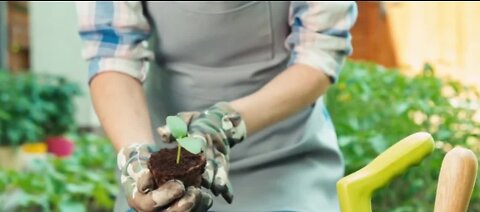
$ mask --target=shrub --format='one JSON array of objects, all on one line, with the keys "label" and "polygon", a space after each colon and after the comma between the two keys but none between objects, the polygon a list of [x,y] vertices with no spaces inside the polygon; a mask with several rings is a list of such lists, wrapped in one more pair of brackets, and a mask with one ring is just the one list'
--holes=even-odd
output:
[{"label": "shrub", "polygon": [[0,145],[10,145],[14,146],[30,142],[38,142],[51,135],[58,135],[68,132],[74,125],[74,105],[73,98],[79,94],[79,88],[74,84],[61,77],[33,74],[32,73],[15,75],[8,72],[0,70]]}]

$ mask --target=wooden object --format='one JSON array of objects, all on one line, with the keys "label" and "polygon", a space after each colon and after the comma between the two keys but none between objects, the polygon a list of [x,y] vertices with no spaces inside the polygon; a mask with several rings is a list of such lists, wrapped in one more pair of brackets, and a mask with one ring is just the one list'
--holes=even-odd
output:
[{"label": "wooden object", "polygon": [[470,150],[460,147],[456,147],[448,152],[442,163],[437,190],[434,211],[437,212],[463,212],[467,211],[472,192],[474,187],[477,174],[478,163],[475,154]]}]

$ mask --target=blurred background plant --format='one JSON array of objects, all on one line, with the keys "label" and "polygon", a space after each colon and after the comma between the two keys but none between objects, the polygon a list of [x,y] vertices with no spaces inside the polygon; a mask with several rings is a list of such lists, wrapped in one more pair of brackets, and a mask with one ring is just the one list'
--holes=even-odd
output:
[{"label": "blurred background plant", "polygon": [[80,94],[78,86],[61,77],[46,75],[28,73],[20,74],[12,74],[11,72],[0,70],[0,146],[18,146],[22,144],[42,141],[49,136],[63,135],[73,128],[75,124],[74,117],[74,104],[73,99]]},{"label": "blurred background plant", "polygon": [[115,180],[115,157],[114,150],[109,141],[102,137],[91,134],[84,135],[71,135],[67,137],[76,142],[76,148],[74,154],[67,158],[58,158],[50,155],[47,160],[36,160],[31,169],[22,171],[0,171],[0,211],[63,211],[67,212],[96,211],[112,211],[115,194],[118,192]]},{"label": "blurred background plant", "polygon": [[[407,76],[394,69],[387,69],[373,63],[348,61],[341,74],[339,82],[330,89],[326,97],[327,105],[335,125],[340,145],[346,161],[346,168],[347,174],[355,171],[366,165],[379,154],[396,142],[414,132],[423,131],[430,132],[436,141],[437,149],[424,161],[417,167],[410,169],[407,173],[396,180],[390,185],[375,194],[373,202],[373,211],[432,211],[440,166],[446,151],[457,145],[467,147],[480,154],[480,114],[479,109],[480,95],[479,91],[472,87],[465,86],[456,81],[437,77],[432,67],[426,63],[423,72],[413,76]],[[480,186],[477,182],[471,201],[470,211],[480,211]]]}]

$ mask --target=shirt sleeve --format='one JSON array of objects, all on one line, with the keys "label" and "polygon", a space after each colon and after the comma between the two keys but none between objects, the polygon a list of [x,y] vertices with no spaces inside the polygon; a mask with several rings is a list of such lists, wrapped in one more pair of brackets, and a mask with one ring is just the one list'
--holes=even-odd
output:
[{"label": "shirt sleeve", "polygon": [[352,51],[350,29],[354,24],[357,17],[357,7],[355,2],[327,2],[305,1],[292,1],[290,8],[289,23],[291,27],[291,32],[286,41],[286,46],[291,52],[290,65],[295,64],[303,64],[308,65],[324,72],[330,78],[332,82],[335,82],[339,75],[340,70],[346,56],[350,55]]},{"label": "shirt sleeve", "polygon": [[89,62],[89,83],[97,75],[102,72],[113,71],[123,73],[131,76],[143,82],[145,78],[148,67],[148,61],[153,58],[153,53],[147,49],[147,40],[151,32],[150,27],[146,18],[143,13],[143,9],[140,1],[94,1],[90,2],[84,1],[78,1],[76,5],[78,20],[79,34],[83,42],[82,57]]}]

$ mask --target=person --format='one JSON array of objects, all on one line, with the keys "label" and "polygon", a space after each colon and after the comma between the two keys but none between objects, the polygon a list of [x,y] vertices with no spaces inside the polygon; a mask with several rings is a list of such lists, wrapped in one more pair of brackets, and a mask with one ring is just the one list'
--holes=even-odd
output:
[{"label": "person", "polygon": [[[357,9],[355,2],[284,1],[280,2],[256,1],[184,2],[167,1],[157,2],[99,2],[78,2],[79,34],[84,43],[82,55],[89,63],[89,85],[94,107],[104,130],[118,152],[119,182],[122,188],[115,205],[115,211],[125,211],[131,209],[138,211],[204,211],[209,209],[216,211],[339,211],[335,185],[344,173],[343,160],[337,143],[335,131],[322,98],[329,86],[337,80],[344,60],[352,51],[350,30],[356,21]],[[166,117],[172,115],[182,117],[188,125],[188,133],[202,139],[207,163],[202,179],[203,188],[185,187],[180,180],[171,180],[156,189],[146,164],[151,154],[159,149],[168,147],[173,140],[165,123]]]}]

